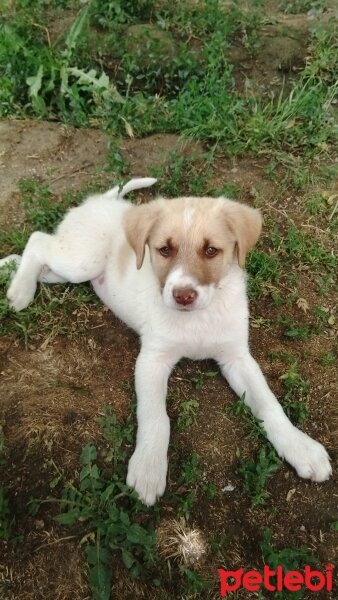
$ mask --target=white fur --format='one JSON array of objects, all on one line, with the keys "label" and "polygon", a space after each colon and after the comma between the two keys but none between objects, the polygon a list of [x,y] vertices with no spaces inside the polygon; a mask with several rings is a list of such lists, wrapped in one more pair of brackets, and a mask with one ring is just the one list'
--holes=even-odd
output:
[{"label": "white fur", "polygon": [[[147,247],[142,268],[137,271],[135,257],[127,261],[124,273],[118,267],[118,251],[127,242],[121,220],[131,205],[120,197],[130,191],[155,182],[149,178],[130,181],[119,194],[117,187],[102,195],[90,197],[79,207],[70,210],[53,235],[36,232],[31,236],[22,257],[13,256],[0,261],[0,267],[12,260],[19,266],[8,290],[8,298],[13,308],[18,311],[24,309],[33,299],[38,280],[48,282],[69,281],[74,283],[91,280],[95,291],[105,304],[141,336],[141,350],[136,363],[135,382],[138,401],[137,409],[138,427],[136,448],[129,462],[127,483],[136,490],[144,504],[152,505],[165,490],[170,427],[166,409],[167,380],[173,367],[183,356],[192,359],[213,358],[219,363],[222,373],[239,397],[245,394],[245,400],[256,417],[261,420],[269,439],[279,454],[295,468],[299,476],[320,482],[328,479],[331,473],[329,458],[323,446],[306,435],[291,424],[269,387],[259,367],[250,354],[248,343],[248,313],[245,272],[234,262],[217,285],[202,286],[179,268],[175,268],[168,276],[162,293],[154,272]],[[196,303],[184,310],[173,301],[172,290],[178,286],[191,286],[199,292]],[[190,211],[183,216],[186,229],[194,214]]]}]

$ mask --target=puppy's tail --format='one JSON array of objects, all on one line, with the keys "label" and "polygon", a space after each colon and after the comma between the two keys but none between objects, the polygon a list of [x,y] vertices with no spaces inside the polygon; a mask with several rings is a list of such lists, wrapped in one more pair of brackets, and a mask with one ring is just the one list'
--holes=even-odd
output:
[{"label": "puppy's tail", "polygon": [[132,178],[119,192],[119,185],[107,191],[105,195],[109,198],[114,199],[122,199],[125,195],[134,190],[149,187],[153,185],[158,181],[154,178]]},{"label": "puppy's tail", "polygon": [[133,178],[126,184],[118,194],[118,198],[122,198],[127,194],[132,191],[137,189],[149,187],[153,185],[157,182],[157,179],[153,178]]}]

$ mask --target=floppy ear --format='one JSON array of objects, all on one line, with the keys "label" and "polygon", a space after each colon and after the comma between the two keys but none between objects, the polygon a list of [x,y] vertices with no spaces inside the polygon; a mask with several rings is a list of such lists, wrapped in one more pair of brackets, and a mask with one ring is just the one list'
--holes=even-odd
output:
[{"label": "floppy ear", "polygon": [[148,204],[131,207],[124,216],[123,220],[123,224],[128,243],[130,244],[136,255],[137,265],[137,269],[141,268],[143,263],[145,252],[145,247],[149,237],[152,228],[157,220],[158,214],[158,208],[151,202]]},{"label": "floppy ear", "polygon": [[239,266],[243,268],[245,265],[246,256],[249,251],[256,243],[260,235],[262,226],[262,217],[260,211],[243,204],[231,201],[228,201],[225,206],[226,221],[230,230],[234,235],[237,247],[238,259]]}]

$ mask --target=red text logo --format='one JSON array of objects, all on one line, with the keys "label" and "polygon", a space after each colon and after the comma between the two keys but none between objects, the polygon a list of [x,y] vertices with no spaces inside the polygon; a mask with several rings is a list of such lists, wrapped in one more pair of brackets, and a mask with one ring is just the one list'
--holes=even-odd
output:
[{"label": "red text logo", "polygon": [[312,570],[310,566],[305,566],[304,572],[296,571],[292,571],[284,572],[282,566],[279,566],[274,570],[267,565],[264,566],[263,573],[255,570],[246,571],[242,568],[233,571],[229,571],[222,569],[218,569],[220,580],[220,593],[222,597],[226,596],[229,592],[233,592],[241,588],[254,592],[259,591],[262,586],[268,591],[281,591],[285,590],[292,591],[299,591],[303,586],[310,591],[317,592],[323,590],[332,591],[332,581],[333,565],[330,564],[326,566],[324,573],[318,570]]}]

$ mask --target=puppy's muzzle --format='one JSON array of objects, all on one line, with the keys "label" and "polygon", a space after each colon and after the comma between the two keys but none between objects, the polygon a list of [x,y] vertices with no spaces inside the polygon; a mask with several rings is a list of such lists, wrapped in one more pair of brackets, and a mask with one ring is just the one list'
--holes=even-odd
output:
[{"label": "puppy's muzzle", "polygon": [[192,305],[195,301],[197,297],[197,291],[191,288],[174,288],[173,292],[173,296],[175,300],[176,303],[182,306]]}]

